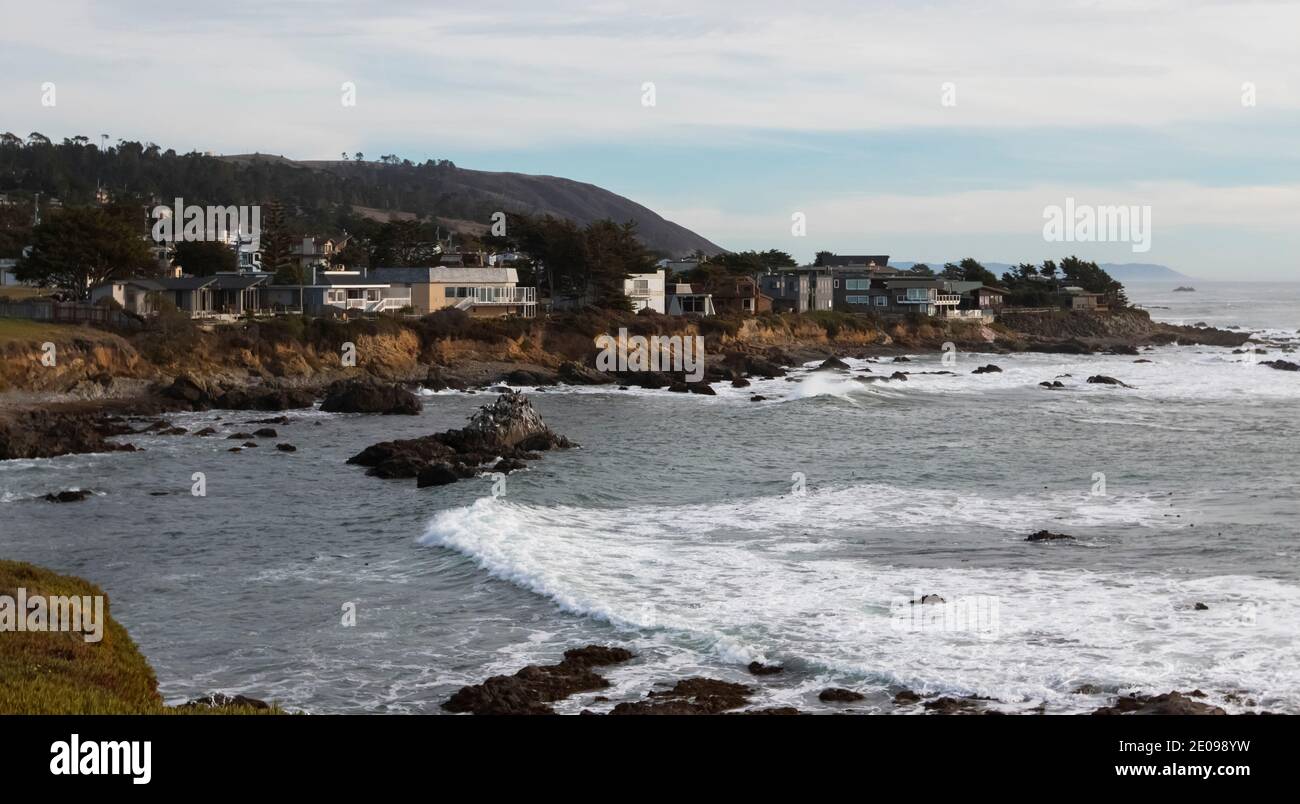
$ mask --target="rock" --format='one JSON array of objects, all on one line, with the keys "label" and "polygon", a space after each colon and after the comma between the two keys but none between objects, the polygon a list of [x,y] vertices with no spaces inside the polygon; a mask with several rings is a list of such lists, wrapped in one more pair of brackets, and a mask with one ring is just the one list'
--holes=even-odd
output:
[{"label": "rock", "polygon": [[81,501],[86,499],[94,494],[93,490],[83,489],[70,489],[44,495],[44,499],[50,502],[63,503]]},{"label": "rock", "polygon": [[459,475],[450,464],[446,463],[428,464],[420,470],[417,476],[417,487],[422,488],[432,486],[446,485],[455,482],[460,479]]},{"label": "rock", "polygon": [[241,432],[237,432],[227,436],[227,440],[248,440],[253,438],[252,434]]},{"label": "rock", "polygon": [[209,695],[191,700],[175,708],[182,709],[189,709],[206,708],[217,709],[238,707],[259,710],[271,709],[270,705],[265,701],[237,694],[233,695],[222,693],[214,693]]},{"label": "rock", "polygon": [[752,674],[757,676],[778,674],[783,672],[784,668],[778,665],[767,665],[754,660],[748,666],[748,671]]},{"label": "rock", "polygon": [[716,391],[709,385],[703,382],[688,383],[688,389],[690,393],[702,395],[716,395]]},{"label": "rock", "polygon": [[910,705],[918,702],[922,699],[920,695],[910,690],[905,689],[895,694],[893,701],[897,705]]},{"label": "rock", "polygon": [[766,401],[768,398],[761,395],[754,395],[750,397],[750,402],[757,402]]},{"label": "rock", "polygon": [[1099,686],[1092,684],[1086,683],[1081,685],[1072,691],[1072,694],[1087,695],[1095,695],[1102,694],[1103,690]]},{"label": "rock", "polygon": [[911,605],[943,604],[947,601],[939,595],[935,594],[926,594],[919,598],[909,601]]},{"label": "rock", "polygon": [[1054,380],[1052,381],[1044,381],[1039,383],[1040,386],[1051,389],[1056,389],[1063,388],[1066,386],[1058,380]]},{"label": "rock", "polygon": [[1074,540],[1075,537],[1069,535],[1054,533],[1045,530],[1041,530],[1026,537],[1025,541],[1033,542],[1059,540]]},{"label": "rock", "polygon": [[749,380],[742,377],[736,377],[731,380],[732,387],[739,388],[749,387],[751,384]]},{"label": "rock", "polygon": [[555,714],[549,704],[577,693],[600,690],[611,686],[605,678],[594,672],[592,668],[623,662],[635,657],[627,649],[591,645],[584,648],[567,651],[559,664],[546,666],[528,665],[512,676],[494,676],[477,685],[463,687],[442,704],[442,708],[452,712],[467,712],[479,715]]},{"label": "rock", "polygon": [[508,458],[503,458],[493,467],[493,471],[507,474],[513,471],[521,470],[526,468],[526,464],[523,460]]},{"label": "rock", "polygon": [[249,441],[244,443],[240,445],[245,448],[255,448],[259,446],[256,442]]},{"label": "rock", "polygon": [[122,422],[88,413],[60,412],[35,409],[10,412],[0,407],[0,460],[42,458],[71,454],[136,450],[130,445],[122,445],[107,441],[107,437],[132,432]]},{"label": "rock", "polygon": [[1261,365],[1266,365],[1278,370],[1291,371],[1296,371],[1300,370],[1300,364],[1289,361],[1279,359],[1277,360],[1262,361]]},{"label": "rock", "polygon": [[1131,356],[1138,355],[1139,351],[1136,346],[1129,344],[1112,344],[1107,351],[1108,354],[1117,355],[1126,355]]},{"label": "rock", "polygon": [[253,435],[257,437],[266,438],[275,438],[279,436],[276,430],[272,428],[266,427],[254,431]]},{"label": "rock", "polygon": [[198,436],[209,436],[213,435],[217,433],[217,429],[210,427],[205,427],[195,432],[194,431],[193,435]]},{"label": "rock", "polygon": [[588,385],[611,384],[616,381],[613,377],[594,368],[579,364],[573,361],[567,361],[560,366],[557,372],[558,379],[566,384],[575,385]]},{"label": "rock", "polygon": [[836,357],[830,357],[825,360],[817,367],[816,371],[837,370],[847,370],[850,368],[848,364]]},{"label": "rock", "polygon": [[901,363],[912,362],[911,359],[905,356],[895,356],[892,362],[897,363]]},{"label": "rock", "polygon": [[1113,705],[1095,710],[1092,714],[1101,715],[1136,714],[1143,715],[1227,715],[1226,711],[1219,707],[1193,700],[1196,693],[1182,693],[1175,691],[1161,695],[1147,696],[1136,694],[1118,698]]},{"label": "rock", "polygon": [[525,395],[511,392],[500,395],[495,402],[482,407],[472,416],[466,429],[477,433],[497,444],[513,446],[534,436],[548,434],[549,430]]},{"label": "rock", "polygon": [[513,386],[529,386],[533,387],[544,386],[552,386],[558,383],[556,375],[539,371],[535,371],[520,369],[515,369],[502,377],[500,381]]},{"label": "rock", "polygon": [[668,390],[675,393],[688,393],[690,389],[687,383],[683,382],[674,382],[669,385]]},{"label": "rock", "polygon": [[1092,375],[1086,381],[1091,384],[1104,384],[1121,386],[1126,388],[1130,388],[1134,387],[1112,377],[1101,375]]},{"label": "rock", "polygon": [[1200,611],[1204,611],[1210,609],[1207,605],[1202,602],[1197,602],[1194,607],[1194,610]]},{"label": "rock", "polygon": [[648,714],[661,715],[696,714],[716,714],[744,706],[754,691],[751,687],[736,683],[698,677],[679,681],[668,691],[651,691],[643,701],[620,703],[611,711],[612,715]]},{"label": "rock", "polygon": [[906,373],[899,371],[895,371],[890,375],[889,380],[898,380],[905,381],[908,379],[908,375]]},{"label": "rock", "polygon": [[436,392],[450,388],[451,390],[465,391],[467,387],[466,383],[457,378],[444,375],[443,370],[439,367],[434,366],[429,369],[423,383],[424,387]]},{"label": "rock", "polygon": [[281,415],[283,416],[272,417],[252,420],[243,423],[248,424],[269,424],[286,425],[290,423],[289,417]]},{"label": "rock", "polygon": [[922,706],[927,710],[933,713],[947,715],[973,713],[976,708],[976,703],[970,699],[958,699],[946,696],[923,702]]},{"label": "rock", "polygon": [[1149,359],[1142,358],[1132,361],[1135,364],[1149,364],[1154,362]]},{"label": "rock", "polygon": [[228,452],[236,453],[241,452],[242,452],[242,448],[238,447],[233,447],[228,450]]},{"label": "rock", "polygon": [[1003,369],[993,364],[987,364],[973,370],[972,374],[1001,373]]},{"label": "rock", "polygon": [[818,696],[819,700],[826,703],[835,702],[853,702],[865,699],[865,695],[851,690],[840,688],[828,688],[821,691]]},{"label": "rock", "polygon": [[320,410],[328,412],[369,413],[389,415],[419,415],[422,410],[422,405],[416,396],[400,386],[369,380],[348,379],[334,382],[326,389]]},{"label": "rock", "polygon": [[298,450],[294,445],[286,443],[279,443],[274,446],[278,451],[285,452],[295,452]]}]

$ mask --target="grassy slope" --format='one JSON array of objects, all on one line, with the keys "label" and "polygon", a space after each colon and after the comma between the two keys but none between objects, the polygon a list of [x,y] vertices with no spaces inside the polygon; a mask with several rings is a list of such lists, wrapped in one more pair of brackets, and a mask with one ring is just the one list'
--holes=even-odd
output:
[{"label": "grassy slope", "polygon": [[[0,632],[0,714],[164,714],[179,711],[165,706],[157,691],[156,675],[124,628],[112,618],[105,598],[103,639],[96,643],[86,642],[83,634],[70,632]],[[16,597],[19,586],[26,589],[28,595],[103,595],[101,589],[77,577],[60,575],[27,563],[0,560],[0,594]],[[250,713],[255,710],[233,708],[214,710],[198,708],[184,712]]]}]

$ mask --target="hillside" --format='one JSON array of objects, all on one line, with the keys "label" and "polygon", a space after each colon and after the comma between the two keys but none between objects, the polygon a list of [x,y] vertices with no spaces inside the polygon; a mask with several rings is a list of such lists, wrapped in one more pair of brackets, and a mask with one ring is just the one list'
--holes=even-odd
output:
[{"label": "hillside", "polygon": [[607,218],[617,222],[636,221],[641,239],[650,249],[676,256],[689,254],[698,249],[713,255],[724,249],[684,227],[667,220],[645,206],[597,186],[554,176],[474,170],[455,167],[426,171],[422,166],[342,161],[293,161],[280,156],[242,155],[217,158],[245,164],[264,160],[375,187],[405,185],[402,192],[411,191],[435,199],[432,208],[409,208],[396,198],[391,205],[372,205],[387,212],[428,212],[459,229],[471,232],[487,224],[493,211],[549,214],[584,224]]}]

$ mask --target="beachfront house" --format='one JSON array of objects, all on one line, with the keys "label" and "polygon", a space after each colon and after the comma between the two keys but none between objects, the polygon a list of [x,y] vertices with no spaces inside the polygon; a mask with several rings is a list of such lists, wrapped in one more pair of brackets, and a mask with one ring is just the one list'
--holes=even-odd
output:
[{"label": "beachfront house", "polygon": [[663,314],[667,310],[665,269],[662,268],[652,273],[637,273],[628,275],[624,280],[624,293],[630,301],[633,310],[637,312],[647,309]]},{"label": "beachfront house", "polygon": [[761,313],[771,312],[773,301],[771,297],[761,291],[758,279],[750,276],[727,275],[713,280],[709,286],[715,308],[719,314],[732,314],[753,315]]},{"label": "beachfront house", "polygon": [[392,288],[405,290],[412,312],[426,314],[448,308],[460,309],[478,317],[501,317],[513,315],[530,318],[535,316],[537,306],[536,287],[519,287],[517,268],[502,266],[478,266],[441,265],[426,267],[379,267],[370,272],[374,281],[386,283]]},{"label": "beachfront house", "polygon": [[833,309],[833,277],[831,268],[820,266],[802,266],[784,269],[760,277],[760,291],[772,299],[772,310],[779,312],[805,312]]},{"label": "beachfront house", "polygon": [[352,314],[369,314],[400,311],[411,306],[411,290],[406,287],[396,287],[368,276],[364,268],[355,270],[326,270],[316,267],[308,273],[309,283],[304,285],[274,284],[265,286],[262,292],[265,305],[276,310],[321,315]]},{"label": "beachfront house", "polygon": [[667,314],[675,316],[690,315],[711,316],[716,314],[711,293],[693,289],[690,284],[682,283],[670,283],[666,288],[666,297],[665,308]]}]

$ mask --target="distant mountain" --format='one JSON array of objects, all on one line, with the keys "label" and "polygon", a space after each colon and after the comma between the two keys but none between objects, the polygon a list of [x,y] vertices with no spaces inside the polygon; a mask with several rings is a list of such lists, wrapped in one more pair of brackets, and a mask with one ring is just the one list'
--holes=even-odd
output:
[{"label": "distant mountain", "polygon": [[[1099,265],[1114,279],[1122,283],[1137,282],[1179,280],[1188,280],[1193,278],[1162,265],[1156,264],[1128,263],[1122,264],[1104,263]],[[981,262],[986,268],[998,276],[1014,267],[1010,264],[995,262]],[[908,268],[919,263],[906,261],[891,261],[889,265],[901,268]],[[938,273],[946,262],[960,262],[960,260],[948,260],[950,261],[925,263]]]},{"label": "distant mountain", "polygon": [[[330,175],[369,187],[392,188],[392,192],[380,195],[391,200],[387,205],[369,204],[391,214],[419,212],[432,213],[457,228],[472,229],[486,226],[493,211],[552,215],[584,224],[607,218],[619,223],[631,220],[637,223],[639,237],[648,248],[674,256],[686,256],[698,249],[712,256],[725,249],[631,200],[597,186],[553,176],[483,171],[452,167],[431,170],[421,166],[345,161],[296,161],[277,156],[243,155],[222,157],[226,161],[249,162],[264,160],[314,173]],[[473,221],[469,226],[455,226]]]}]

